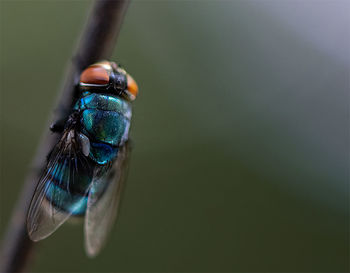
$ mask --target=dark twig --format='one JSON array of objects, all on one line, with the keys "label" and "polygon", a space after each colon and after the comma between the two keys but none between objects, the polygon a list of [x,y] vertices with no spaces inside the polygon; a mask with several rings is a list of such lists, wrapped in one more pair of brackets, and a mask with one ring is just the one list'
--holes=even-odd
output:
[{"label": "dark twig", "polygon": [[[58,108],[59,110],[54,113],[54,121],[64,120],[72,107],[75,96],[75,87],[82,70],[90,64],[103,59],[109,59],[115,44],[128,4],[128,0],[96,0],[93,6],[84,29],[83,29],[80,41],[75,54],[65,76],[59,99]],[[26,228],[26,215],[38,178],[39,173],[37,170],[42,169],[46,161],[46,157],[49,152],[57,142],[58,138],[58,134],[53,134],[45,130],[41,144],[33,161],[32,170],[26,177],[24,186],[19,200],[14,210],[2,247],[0,272],[22,272],[33,249],[34,243],[28,238]]]}]

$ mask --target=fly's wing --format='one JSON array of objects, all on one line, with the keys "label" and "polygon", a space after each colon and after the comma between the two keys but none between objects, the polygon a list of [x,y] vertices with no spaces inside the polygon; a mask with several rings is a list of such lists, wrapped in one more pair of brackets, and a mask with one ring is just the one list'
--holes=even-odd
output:
[{"label": "fly's wing", "polygon": [[77,137],[75,131],[72,130],[64,133],[60,141],[58,142],[49,156],[47,165],[36,187],[27,215],[27,228],[29,236],[33,241],[38,241],[47,237],[51,234],[69,218],[73,214],[85,213],[88,188],[80,187],[84,178],[86,183],[90,183],[93,175],[93,171],[86,157],[83,153]]},{"label": "fly's wing", "polygon": [[98,175],[95,176],[100,178],[93,179],[89,194],[84,228],[85,236],[85,249],[89,257],[93,257],[96,256],[102,247],[111,228],[117,216],[123,187],[126,179],[130,152],[130,143],[127,142],[119,149],[117,157],[112,164],[112,166],[104,167],[108,169],[99,170],[99,172],[106,172],[104,176]]}]

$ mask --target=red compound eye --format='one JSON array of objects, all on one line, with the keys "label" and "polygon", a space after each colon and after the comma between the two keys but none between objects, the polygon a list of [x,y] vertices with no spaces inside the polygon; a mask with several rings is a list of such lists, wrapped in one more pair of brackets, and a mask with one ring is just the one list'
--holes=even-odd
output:
[{"label": "red compound eye", "polygon": [[136,99],[137,93],[138,95],[138,86],[134,79],[128,74],[127,75],[127,89]]},{"label": "red compound eye", "polygon": [[109,74],[107,70],[101,65],[92,65],[85,69],[82,73],[80,79],[80,83],[85,84],[105,85],[109,83]]}]

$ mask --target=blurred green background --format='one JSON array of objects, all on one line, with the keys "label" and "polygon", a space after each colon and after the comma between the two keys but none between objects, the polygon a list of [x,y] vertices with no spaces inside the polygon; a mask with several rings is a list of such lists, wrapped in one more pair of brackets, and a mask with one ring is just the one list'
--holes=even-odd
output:
[{"label": "blurred green background", "polygon": [[[112,60],[117,60],[134,76],[140,87],[140,95],[135,103],[131,136],[134,142],[129,178],[119,219],[113,230],[106,247],[96,259],[87,259],[84,254],[82,225],[65,225],[50,237],[38,244],[31,272],[115,272],[128,271],[171,272],[175,271],[306,272],[344,272],[349,270],[349,74],[350,68],[349,1],[264,1],[171,1],[131,2]],[[22,186],[23,181],[55,103],[65,67],[69,61],[89,7],[90,1],[1,1],[1,54],[1,236],[5,231],[7,223]]]}]

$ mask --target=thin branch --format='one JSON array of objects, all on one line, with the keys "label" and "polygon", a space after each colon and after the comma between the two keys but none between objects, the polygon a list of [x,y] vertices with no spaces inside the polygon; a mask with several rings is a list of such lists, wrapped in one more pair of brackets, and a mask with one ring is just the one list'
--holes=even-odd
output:
[{"label": "thin branch", "polygon": [[[95,0],[85,26],[82,32],[80,41],[70,65],[65,76],[57,105],[57,110],[54,114],[54,121],[61,120],[65,120],[72,107],[76,95],[75,89],[79,76],[84,68],[93,63],[99,60],[107,59],[111,56],[128,4],[129,0]],[[39,177],[39,172],[34,170],[42,170],[46,162],[46,157],[58,140],[58,135],[45,130],[42,140],[32,164],[33,168],[28,174],[25,180],[21,195],[15,208],[2,246],[0,272],[22,272],[33,250],[34,244],[28,237],[26,227],[26,214],[37,182]]]}]

